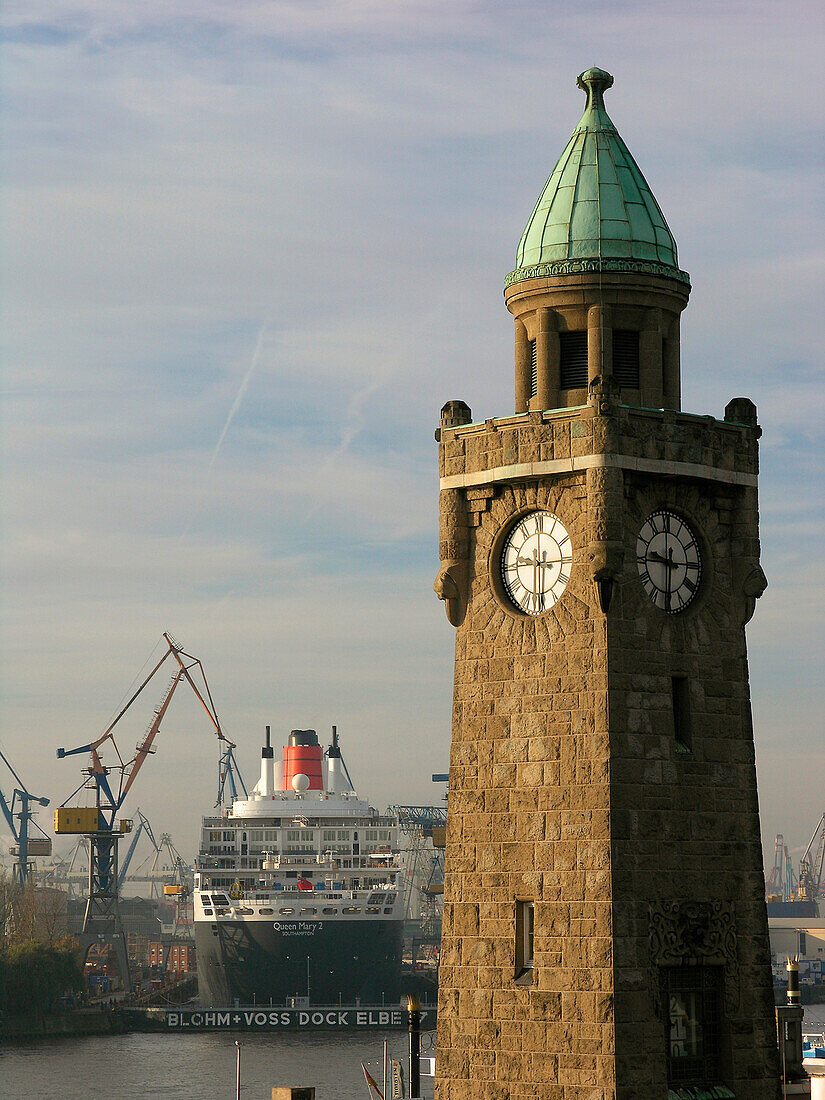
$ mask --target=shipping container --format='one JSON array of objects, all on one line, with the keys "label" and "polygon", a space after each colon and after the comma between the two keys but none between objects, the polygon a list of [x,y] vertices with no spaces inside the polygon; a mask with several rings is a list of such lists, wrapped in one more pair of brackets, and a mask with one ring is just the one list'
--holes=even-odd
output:
[{"label": "shipping container", "polygon": [[[27,846],[27,857],[46,856],[52,855],[52,841],[48,838],[41,838],[33,839],[29,838]],[[19,845],[15,845],[9,849],[9,853],[15,856],[19,856]]]},{"label": "shipping container", "polygon": [[55,811],[54,829],[56,833],[90,833],[99,831],[102,825],[101,814],[96,807],[87,808],[81,807],[59,807]]}]

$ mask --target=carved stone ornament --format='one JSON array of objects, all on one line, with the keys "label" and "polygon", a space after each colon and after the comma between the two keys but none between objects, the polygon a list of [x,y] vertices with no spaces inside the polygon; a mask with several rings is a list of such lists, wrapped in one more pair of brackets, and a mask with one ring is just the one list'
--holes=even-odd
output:
[{"label": "carved stone ornament", "polygon": [[615,413],[621,401],[621,392],[619,386],[611,376],[598,375],[589,382],[588,389],[588,403],[596,408],[600,415],[607,416]]},{"label": "carved stone ornament", "polygon": [[751,568],[742,580],[742,592],[745,598],[745,623],[749,622],[753,616],[757,600],[761,597],[768,586],[768,581],[761,566],[758,562]]},{"label": "carved stone ornament", "polygon": [[436,577],[433,588],[439,600],[444,601],[447,618],[451,625],[458,627],[462,621],[466,605],[465,597],[467,582],[467,561],[450,561],[442,564]]},{"label": "carved stone ornament", "polygon": [[732,1013],[737,1010],[739,1002],[739,974],[734,903],[727,901],[671,901],[663,900],[651,903],[649,908],[650,920],[649,942],[651,963],[654,971],[651,987],[658,997],[658,968],[662,966],[678,966],[708,964],[722,965],[725,969],[725,996],[727,1012]]},{"label": "carved stone ornament", "polygon": [[597,272],[625,272],[649,274],[668,277],[690,285],[690,277],[688,273],[672,266],[655,261],[609,258],[595,259],[568,259],[542,263],[513,270],[505,279],[505,288],[528,279]]}]

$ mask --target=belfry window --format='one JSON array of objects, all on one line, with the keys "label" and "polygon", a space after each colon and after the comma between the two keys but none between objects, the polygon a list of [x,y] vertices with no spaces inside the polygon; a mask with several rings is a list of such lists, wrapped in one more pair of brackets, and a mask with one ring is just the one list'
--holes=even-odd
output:
[{"label": "belfry window", "polygon": [[587,331],[577,331],[559,333],[560,349],[560,389],[586,388],[588,384],[588,356]]},{"label": "belfry window", "polygon": [[635,331],[614,329],[612,335],[613,375],[615,381],[621,388],[639,388],[639,333]]},{"label": "belfry window", "polygon": [[537,394],[537,340],[529,340],[530,356],[530,396],[534,398]]},{"label": "belfry window", "polygon": [[695,966],[663,967],[660,972],[662,1009],[663,1007],[669,1085],[673,1087],[684,1085],[704,1085],[721,1081],[721,1045],[723,968],[719,966]]}]

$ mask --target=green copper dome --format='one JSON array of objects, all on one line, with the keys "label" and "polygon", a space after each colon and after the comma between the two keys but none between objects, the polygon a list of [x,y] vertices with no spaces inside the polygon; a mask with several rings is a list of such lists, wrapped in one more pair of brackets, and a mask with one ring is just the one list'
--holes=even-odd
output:
[{"label": "green copper dome", "polygon": [[678,268],[677,247],[656,199],[604,108],[603,93],[614,83],[611,74],[593,67],[580,75],[576,83],[588,94],[585,110],[540,196],[519,243],[516,255],[516,269],[507,276],[505,286],[531,278],[594,271],[635,271],[668,276],[689,283],[689,276]]}]

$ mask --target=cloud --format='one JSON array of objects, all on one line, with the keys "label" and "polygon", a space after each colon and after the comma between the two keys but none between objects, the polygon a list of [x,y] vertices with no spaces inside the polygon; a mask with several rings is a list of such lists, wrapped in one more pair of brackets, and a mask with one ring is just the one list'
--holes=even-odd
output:
[{"label": "cloud", "polygon": [[[463,397],[479,418],[512,411],[512,323],[500,296],[522,225],[584,105],[575,75],[593,62],[615,72],[608,108],[666,211],[694,285],[682,340],[685,407],[720,416],[732,395],[752,395],[763,423],[762,534],[769,588],[749,629],[765,830],[779,831],[795,766],[782,737],[793,714],[793,738],[807,747],[806,776],[818,774],[816,654],[821,651],[819,550],[822,540],[819,332],[822,271],[820,126],[823,92],[799,76],[815,70],[823,38],[814,5],[629,3],[497,5],[486,0],[339,3],[191,0],[185,11],[157,0],[28,0],[4,6],[3,381],[3,723],[11,756],[33,761],[25,776],[56,793],[72,785],[51,747],[98,728],[164,628],[177,633],[204,660],[245,762],[255,760],[259,728],[337,722],[351,743],[351,768],[375,802],[433,798],[429,774],[447,767],[453,636],[430,589],[436,556],[437,484],[433,431],[444,400]],[[171,828],[181,849],[192,852],[198,815],[211,799],[213,750],[195,712],[182,714],[163,748],[183,771],[158,769],[137,800],[156,798],[157,828]]]}]

